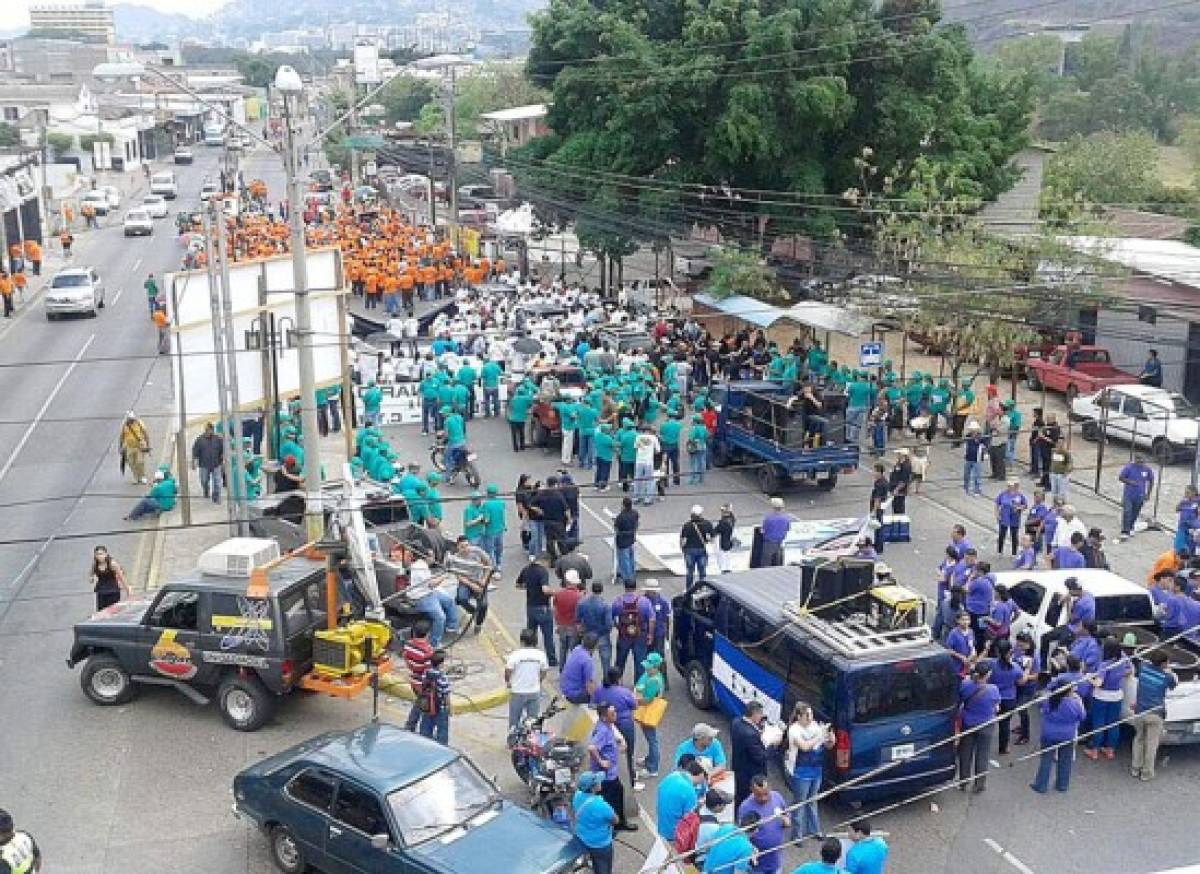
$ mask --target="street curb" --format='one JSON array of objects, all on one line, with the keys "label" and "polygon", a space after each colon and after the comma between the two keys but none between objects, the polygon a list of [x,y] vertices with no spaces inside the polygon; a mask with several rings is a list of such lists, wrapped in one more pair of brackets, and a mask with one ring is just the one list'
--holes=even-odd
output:
[{"label": "street curb", "polygon": [[[451,694],[458,697],[451,704],[451,714],[456,715],[475,712],[482,712],[496,708],[506,703],[510,696],[508,688],[502,685],[488,690],[477,695],[468,696],[463,693],[452,690]],[[393,674],[381,675],[379,682],[380,689],[401,700],[412,701],[414,694],[408,682]],[[504,669],[504,660],[489,637],[481,634],[479,638],[480,644],[500,671]],[[512,644],[512,638],[492,613],[485,624],[494,629],[508,642]]]}]

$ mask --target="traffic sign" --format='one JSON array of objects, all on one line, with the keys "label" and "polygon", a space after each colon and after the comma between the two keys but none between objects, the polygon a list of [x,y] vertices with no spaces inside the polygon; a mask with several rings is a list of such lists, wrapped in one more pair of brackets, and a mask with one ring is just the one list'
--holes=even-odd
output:
[{"label": "traffic sign", "polygon": [[883,359],[883,343],[878,341],[871,341],[860,344],[860,367],[878,367],[882,365]]}]

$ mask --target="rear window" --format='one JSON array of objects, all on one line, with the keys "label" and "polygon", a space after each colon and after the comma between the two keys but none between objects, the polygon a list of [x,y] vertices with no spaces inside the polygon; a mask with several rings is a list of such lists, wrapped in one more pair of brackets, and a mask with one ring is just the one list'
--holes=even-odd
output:
[{"label": "rear window", "polygon": [[1151,599],[1145,595],[1133,594],[1120,596],[1102,597],[1096,599],[1096,621],[1105,623],[1114,622],[1147,621],[1153,620]]},{"label": "rear window", "polygon": [[910,660],[868,668],[851,674],[849,680],[852,702],[852,721],[858,725],[885,719],[902,717],[915,712],[941,711],[954,706],[957,701],[959,681],[946,658],[928,658],[920,660]]},{"label": "rear window", "polygon": [[151,178],[152,184],[174,184],[174,178],[173,174],[167,173],[163,173],[159,174],[154,174]]},{"label": "rear window", "polygon": [[285,632],[288,639],[325,623],[324,588],[324,580],[315,580],[306,585],[298,587],[283,594],[280,598],[280,608],[284,618]]},{"label": "rear window", "polygon": [[68,274],[54,277],[50,287],[55,288],[71,288],[86,287],[90,285],[90,278],[85,274]]}]

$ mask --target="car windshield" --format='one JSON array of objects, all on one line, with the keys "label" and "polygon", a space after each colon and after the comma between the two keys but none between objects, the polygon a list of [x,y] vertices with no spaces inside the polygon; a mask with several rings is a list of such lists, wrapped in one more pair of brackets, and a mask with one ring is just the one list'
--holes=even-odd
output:
[{"label": "car windshield", "polygon": [[164,202],[164,199],[159,195],[149,195],[143,198],[143,203],[150,205],[157,205]]},{"label": "car windshield", "polygon": [[53,279],[51,287],[56,288],[70,288],[85,287],[91,284],[89,278],[86,274],[66,274],[57,276]]},{"label": "car windshield", "polygon": [[1176,393],[1172,393],[1169,395],[1173,411],[1174,418],[1200,418],[1200,407],[1198,407],[1181,395]]},{"label": "car windshield", "polygon": [[947,710],[957,702],[958,680],[948,661],[941,657],[902,661],[871,668],[851,674],[851,692],[853,704],[853,721],[858,724],[868,723],[890,718],[903,717],[914,712]]},{"label": "car windshield", "polygon": [[1153,620],[1152,601],[1144,594],[1132,594],[1117,596],[1102,596],[1096,599],[1096,621],[1107,623],[1113,622],[1148,621]]},{"label": "car windshield", "polygon": [[149,218],[149,214],[144,210],[133,210],[128,213],[127,218],[136,221],[141,221]]},{"label": "car windshield", "polygon": [[432,839],[460,825],[500,799],[494,788],[466,758],[459,757],[437,771],[388,795],[388,801],[395,821],[406,844],[410,845],[419,844]]}]

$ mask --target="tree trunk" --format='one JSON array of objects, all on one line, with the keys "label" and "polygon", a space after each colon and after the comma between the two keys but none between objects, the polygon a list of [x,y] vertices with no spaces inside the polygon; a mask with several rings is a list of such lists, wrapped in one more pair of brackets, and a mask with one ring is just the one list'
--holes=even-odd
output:
[{"label": "tree trunk", "polygon": [[607,254],[603,252],[597,252],[597,259],[600,271],[600,290],[601,298],[607,298]]}]

